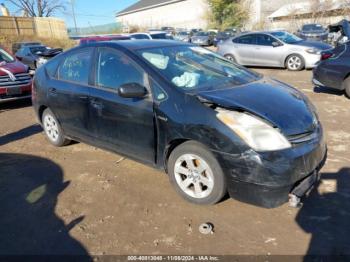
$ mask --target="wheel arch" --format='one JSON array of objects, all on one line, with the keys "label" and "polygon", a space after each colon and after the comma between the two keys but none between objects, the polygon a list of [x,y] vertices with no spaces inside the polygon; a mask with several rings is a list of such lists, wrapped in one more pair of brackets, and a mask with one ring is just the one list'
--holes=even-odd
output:
[{"label": "wheel arch", "polygon": [[303,61],[304,67],[305,69],[305,59],[303,55],[297,52],[293,52],[289,54],[285,57],[284,62],[284,67],[287,68],[287,62],[288,58],[294,55],[297,55],[301,57]]},{"label": "wheel arch", "polygon": [[191,141],[191,139],[185,138],[178,138],[171,140],[166,146],[166,148],[164,154],[164,159],[163,163],[165,172],[168,173],[168,167],[167,169],[168,160],[171,154],[175,148],[184,143],[188,141]]},{"label": "wheel arch", "polygon": [[44,112],[48,107],[45,105],[41,105],[38,110],[38,117],[41,124],[42,124],[42,117]]}]

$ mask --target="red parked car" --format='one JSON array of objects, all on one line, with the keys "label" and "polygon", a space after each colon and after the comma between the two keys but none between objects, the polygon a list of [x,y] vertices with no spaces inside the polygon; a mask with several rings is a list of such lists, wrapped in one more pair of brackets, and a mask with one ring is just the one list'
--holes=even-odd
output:
[{"label": "red parked car", "polygon": [[20,62],[6,51],[0,47],[0,103],[6,101],[29,98],[31,97],[31,88],[32,78],[29,73],[29,67]]}]

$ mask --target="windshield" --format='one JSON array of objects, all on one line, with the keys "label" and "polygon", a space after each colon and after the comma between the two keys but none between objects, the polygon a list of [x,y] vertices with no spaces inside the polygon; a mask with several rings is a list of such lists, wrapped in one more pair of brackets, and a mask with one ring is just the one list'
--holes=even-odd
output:
[{"label": "windshield", "polygon": [[302,41],[302,39],[294,35],[283,31],[278,31],[280,32],[271,32],[271,34],[280,40],[285,43],[290,44],[296,43]]},{"label": "windshield", "polygon": [[46,51],[48,49],[44,46],[41,46],[37,47],[30,47],[30,50],[32,54],[38,54],[38,52],[42,53]]},{"label": "windshield", "polygon": [[188,32],[179,32],[178,35],[185,36],[189,35],[188,34]]},{"label": "windshield", "polygon": [[302,31],[323,31],[324,29],[322,25],[318,24],[306,24],[308,25],[304,25],[302,28]]},{"label": "windshield", "polygon": [[198,32],[193,35],[197,36],[207,36],[210,34],[207,32]]},{"label": "windshield", "polygon": [[240,85],[255,81],[261,77],[259,74],[232,63],[220,56],[204,48],[193,46],[181,46],[162,47],[147,49],[142,49],[137,51],[140,57],[148,63],[162,75],[169,82],[178,87],[184,90],[190,91],[207,90],[214,90],[232,87],[232,85]]},{"label": "windshield", "polygon": [[14,62],[15,60],[11,55],[4,50],[2,49],[0,49],[0,63],[2,62],[11,63],[9,62]]}]

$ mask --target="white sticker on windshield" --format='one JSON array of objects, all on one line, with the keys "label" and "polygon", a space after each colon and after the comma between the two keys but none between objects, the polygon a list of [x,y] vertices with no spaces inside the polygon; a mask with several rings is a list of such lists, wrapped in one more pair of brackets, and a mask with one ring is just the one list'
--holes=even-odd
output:
[{"label": "white sticker on windshield", "polygon": [[158,68],[163,70],[166,69],[169,61],[169,57],[163,55],[146,52],[145,52],[141,55],[152,64]]},{"label": "white sticker on windshield", "polygon": [[193,46],[189,48],[192,49],[190,50],[203,54],[211,54],[212,52],[204,48],[200,47]]}]

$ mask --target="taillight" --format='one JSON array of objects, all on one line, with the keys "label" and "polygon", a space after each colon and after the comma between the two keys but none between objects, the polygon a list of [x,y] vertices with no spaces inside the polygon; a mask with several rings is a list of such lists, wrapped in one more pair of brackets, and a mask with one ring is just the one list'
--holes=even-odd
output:
[{"label": "taillight", "polygon": [[321,56],[321,60],[326,60],[332,57],[334,55],[331,53],[323,53]]}]

